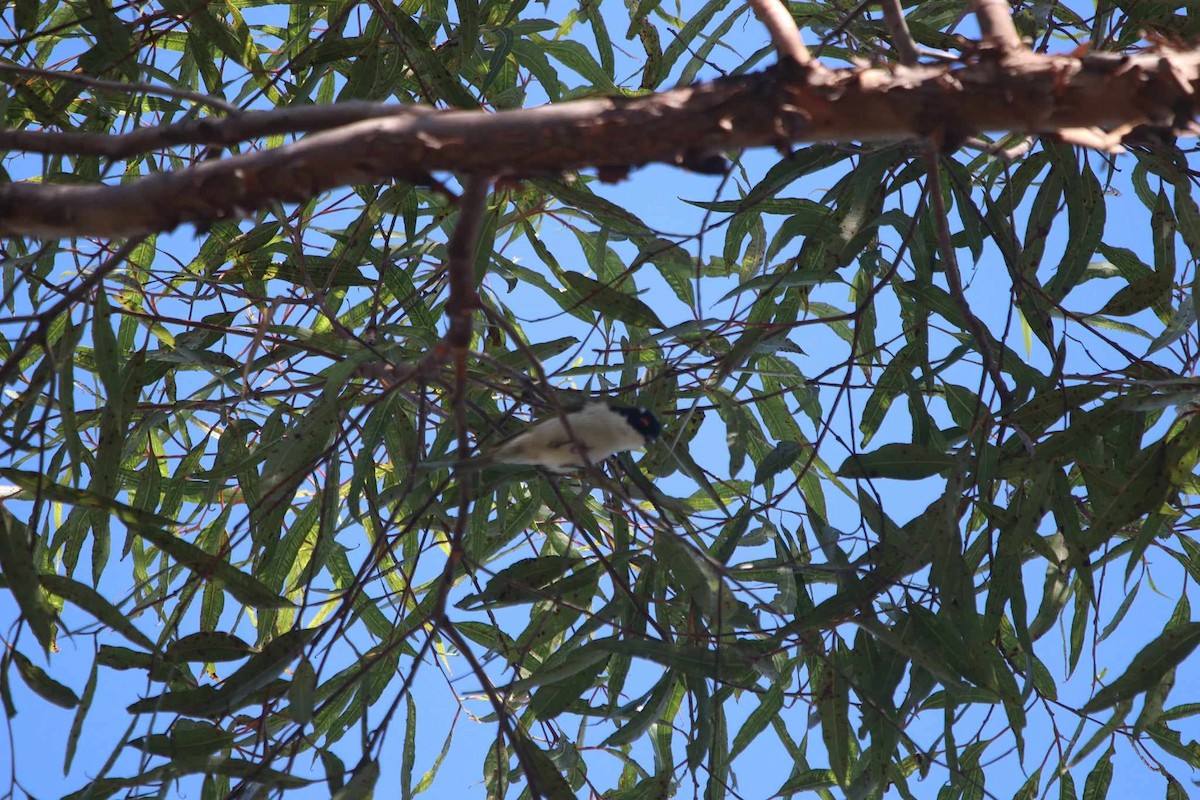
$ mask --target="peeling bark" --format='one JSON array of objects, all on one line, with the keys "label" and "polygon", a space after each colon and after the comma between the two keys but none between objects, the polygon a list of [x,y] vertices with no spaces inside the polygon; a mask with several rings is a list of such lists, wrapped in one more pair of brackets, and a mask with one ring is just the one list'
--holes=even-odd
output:
[{"label": "peeling bark", "polygon": [[449,111],[381,117],[348,124],[272,150],[222,159],[120,185],[68,186],[23,183],[0,186],[0,235],[45,237],[82,236],[127,237],[244,215],[273,202],[301,202],[338,186],[398,179],[418,182],[439,171],[518,177],[592,167],[613,169],[656,163],[683,164],[696,152],[833,140],[933,139],[951,147],[980,130],[1047,133],[1076,128],[1128,131],[1138,124],[1189,131],[1200,104],[1200,51],[1163,51],[1129,56],[1096,54],[1074,57],[1005,52],[984,46],[968,64],[831,70],[807,68],[789,59],[761,73],[686,87],[640,98],[589,99],[507,112]]}]

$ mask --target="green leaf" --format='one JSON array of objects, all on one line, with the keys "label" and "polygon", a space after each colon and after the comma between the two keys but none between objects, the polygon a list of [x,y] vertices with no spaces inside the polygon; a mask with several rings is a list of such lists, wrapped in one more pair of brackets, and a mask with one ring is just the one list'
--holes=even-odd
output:
[{"label": "green leaf", "polygon": [[1108,752],[1100,758],[1085,780],[1083,800],[1104,800],[1107,796],[1108,790],[1112,782],[1113,770],[1112,756],[1113,752],[1111,748]]},{"label": "green leaf", "polygon": [[272,683],[298,656],[319,631],[315,629],[299,629],[280,634],[274,638],[222,683],[219,694],[219,702],[230,707],[236,707],[248,696]]},{"label": "green leaf", "polygon": [[93,662],[85,688],[75,714],[68,734],[67,745],[65,750],[63,770],[65,776],[70,773],[70,768],[74,758],[87,714],[91,707],[94,698],[98,674],[98,662]]},{"label": "green leaf", "polygon": [[224,715],[229,708],[217,702],[219,692],[214,686],[204,685],[194,688],[171,691],[159,695],[143,698],[127,706],[127,711],[133,714],[148,713],[176,713],[197,716],[209,716],[216,718]]},{"label": "green leaf", "polygon": [[102,623],[124,636],[132,642],[150,651],[156,650],[154,643],[137,629],[123,612],[90,587],[66,577],[47,573],[38,576],[42,586],[48,591],[71,602],[89,613]]},{"label": "green leaf", "polygon": [[852,746],[853,734],[849,717],[849,682],[836,666],[841,660],[834,658],[819,672],[819,679],[815,689],[816,708],[821,720],[821,736],[829,757],[830,767],[840,785],[845,785],[850,775],[851,765],[855,752]]},{"label": "green leaf", "polygon": [[[597,678],[607,665],[608,658],[606,654],[582,650],[573,650],[565,662],[555,664],[553,669],[556,679],[540,686],[530,699],[530,708],[540,720],[552,719],[565,711],[574,703],[579,702],[595,684]],[[530,679],[522,682],[527,683]]]},{"label": "green leaf", "polygon": [[796,287],[812,287],[837,280],[836,276],[814,271],[799,270],[794,268],[783,271],[779,274],[770,274],[758,276],[748,280],[728,292],[717,301],[719,304],[747,292],[758,292],[765,289],[769,291],[762,293],[769,295],[774,294],[776,290],[780,290]]},{"label": "green leaf", "polygon": [[617,320],[633,326],[650,329],[665,327],[651,307],[635,296],[618,290],[607,284],[601,283],[577,272],[567,271],[563,276],[569,286],[583,297],[582,304],[599,312],[603,318]]},{"label": "green leaf", "polygon": [[[340,426],[341,411],[340,390],[356,367],[356,362],[348,360],[335,365],[326,377],[326,384],[319,397],[306,408],[292,427],[268,453],[257,488],[260,499],[251,505],[253,533],[256,544],[265,545],[276,541],[285,516],[295,492],[326,451]],[[253,587],[243,582],[237,590],[250,591]]]},{"label": "green leaf", "polygon": [[236,696],[232,694],[223,694],[215,687],[208,685],[185,689],[169,691],[159,695],[147,697],[130,704],[126,709],[132,714],[176,714],[217,719],[245,706],[273,702],[286,693],[288,681],[278,680],[269,683],[258,691]]},{"label": "green leaf", "polygon": [[699,8],[692,8],[684,25],[672,39],[670,44],[663,53],[662,65],[661,69],[668,71],[676,67],[676,62],[692,45],[693,41],[716,14],[728,5],[729,0],[709,0]]},{"label": "green leaf", "polygon": [[916,444],[897,444],[882,445],[870,453],[851,455],[837,471],[838,477],[853,479],[888,478],[903,480],[918,480],[939,474],[952,467],[955,461],[953,456],[942,451]]},{"label": "green leaf", "polygon": [[288,695],[289,702],[288,713],[292,720],[302,725],[307,724],[312,721],[315,701],[316,681],[315,669],[309,659],[302,657],[293,674],[292,680],[289,686]]},{"label": "green leaf", "polygon": [[495,608],[537,601],[544,596],[544,589],[561,578],[582,562],[576,555],[562,556],[544,556],[518,560],[492,576],[482,592],[469,595],[458,603],[458,607],[467,608],[484,606]]},{"label": "green leaf", "polygon": [[375,786],[380,776],[380,767],[378,761],[372,759],[364,761],[355,768],[351,778],[343,787],[333,794],[332,800],[367,800],[373,796]]},{"label": "green leaf", "polygon": [[774,684],[760,696],[759,705],[750,713],[742,727],[734,738],[728,758],[732,760],[758,738],[759,734],[777,717],[782,709],[784,698],[782,685]]},{"label": "green leaf", "polygon": [[519,729],[509,742],[517,756],[517,760],[526,776],[527,784],[537,787],[537,793],[547,800],[576,800],[575,794],[562,776],[558,768],[548,755],[532,741],[522,729]]},{"label": "green leaf", "polygon": [[1124,673],[1110,684],[1100,689],[1080,710],[1085,713],[1090,713],[1111,707],[1124,700],[1131,699],[1153,687],[1168,672],[1180,664],[1200,643],[1200,621],[1180,625],[1166,630],[1137,653]]},{"label": "green leaf", "polygon": [[76,708],[80,702],[78,696],[68,687],[51,678],[43,669],[34,664],[18,650],[11,650],[12,657],[17,667],[18,672],[29,688],[44,699],[63,708],[70,709]]},{"label": "green leaf", "polygon": [[33,557],[31,536],[27,528],[21,523],[4,507],[0,505],[0,571],[23,617],[45,652],[49,652],[53,638],[51,629],[52,611],[41,590],[38,569]]},{"label": "green leaf", "polygon": [[[251,780],[266,786],[273,786],[282,789],[297,789],[310,785],[313,781],[277,770],[270,769],[255,761],[221,756],[215,756],[208,759],[193,762],[185,761],[177,762],[183,773],[208,773]],[[171,768],[177,765],[166,765]]]},{"label": "green leaf", "polygon": [[812,792],[834,787],[838,785],[838,779],[833,770],[827,769],[808,769],[796,773],[785,782],[772,796],[787,796],[802,792]]},{"label": "green leaf", "polygon": [[220,580],[230,594],[243,603],[258,608],[286,608],[295,605],[290,601],[282,598],[255,579],[239,571],[223,558],[213,556],[199,547],[177,537],[166,529],[177,525],[172,520],[135,508],[87,490],[80,490],[47,481],[34,474],[17,470],[0,468],[0,474],[29,491],[41,494],[56,501],[91,509],[101,509],[120,520],[135,533],[195,572]]},{"label": "green leaf", "polygon": [[247,657],[254,652],[253,647],[235,635],[220,631],[203,631],[187,635],[171,642],[164,651],[164,655],[169,661],[180,662],[194,661],[210,663],[240,660]]},{"label": "green leaf", "polygon": [[434,761],[433,765],[423,774],[421,779],[413,790],[413,794],[419,794],[428,789],[433,782],[450,748],[453,736],[453,729],[448,731],[442,747]]},{"label": "green leaf", "polygon": [[1052,277],[1046,284],[1046,291],[1056,303],[1061,301],[1081,280],[1093,255],[1098,247],[1105,227],[1106,212],[1101,185],[1094,172],[1085,165],[1082,169],[1073,147],[1060,143],[1046,146],[1056,171],[1064,176],[1064,195],[1069,229],[1064,254]]},{"label": "green leaf", "polygon": [[755,473],[754,485],[761,485],[792,465],[804,450],[804,446],[800,442],[792,441],[782,441],[759,463]]},{"label": "green leaf", "polygon": [[597,640],[588,645],[612,653],[629,655],[648,660],[659,665],[689,675],[712,679],[718,678],[733,683],[749,680],[753,661],[748,655],[740,652],[733,646],[722,648],[719,652],[695,645],[679,645],[653,640],[619,640],[607,638]]},{"label": "green leaf", "polygon": [[589,81],[591,86],[610,92],[616,92],[618,89],[611,76],[592,56],[584,45],[578,42],[561,40],[557,41],[543,39],[536,42],[542,47],[542,51],[560,62]]},{"label": "green leaf", "polygon": [[184,719],[178,719],[172,725],[169,734],[153,734],[132,740],[128,746],[146,753],[178,760],[188,760],[207,756],[215,752],[229,748],[237,738],[235,734],[209,722]]}]

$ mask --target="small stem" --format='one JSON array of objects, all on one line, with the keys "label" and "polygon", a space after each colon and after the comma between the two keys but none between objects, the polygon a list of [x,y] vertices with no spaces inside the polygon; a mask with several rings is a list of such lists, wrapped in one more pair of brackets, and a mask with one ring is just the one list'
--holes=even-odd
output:
[{"label": "small stem", "polygon": [[899,0],[881,0],[883,15],[892,37],[892,44],[896,51],[901,63],[905,65],[916,65],[919,61],[919,51],[908,28]]},{"label": "small stem", "polygon": [[1005,54],[1014,54],[1026,48],[1018,32],[1011,16],[1011,6],[1007,0],[974,0],[973,6],[984,40],[997,47]]},{"label": "small stem", "polygon": [[810,53],[801,38],[799,30],[787,8],[778,0],[750,0],[750,5],[758,19],[767,28],[779,59],[789,58],[807,67],[813,63]]}]

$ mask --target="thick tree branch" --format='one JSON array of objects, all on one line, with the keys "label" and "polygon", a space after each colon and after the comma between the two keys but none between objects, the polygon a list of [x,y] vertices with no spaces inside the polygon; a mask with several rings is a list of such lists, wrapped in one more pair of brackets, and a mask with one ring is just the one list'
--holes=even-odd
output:
[{"label": "thick tree branch", "polygon": [[1142,124],[1186,130],[1200,107],[1200,49],[1186,52],[1164,51],[1132,56],[1086,55],[1081,58],[1024,53],[1008,58],[1004,72],[989,58],[962,65],[801,71],[790,61],[763,72],[674,90],[642,98],[591,99],[501,113],[456,110],[368,120],[310,136],[296,143],[268,151],[219,160],[121,185],[63,186],[23,183],[0,186],[0,235],[55,237],[76,235],[129,236],[242,215],[273,202],[300,202],[339,186],[398,178],[418,181],[434,170],[522,176],[573,169],[684,162],[690,152],[816,141],[922,138],[939,131],[965,136],[977,131],[1053,132],[1066,128],[1112,128]]}]

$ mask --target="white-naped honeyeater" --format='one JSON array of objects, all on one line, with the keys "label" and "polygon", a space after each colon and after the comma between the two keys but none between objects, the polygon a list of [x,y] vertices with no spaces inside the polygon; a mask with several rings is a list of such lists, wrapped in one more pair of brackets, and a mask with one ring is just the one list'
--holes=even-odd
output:
[{"label": "white-naped honeyeater", "polygon": [[653,413],[643,408],[613,405],[600,401],[591,401],[578,410],[566,414],[567,427],[558,415],[532,424],[527,429],[485,454],[459,462],[458,467],[479,468],[494,464],[506,464],[538,466],[557,473],[566,473],[584,468],[589,463],[596,465],[618,452],[643,448],[656,439],[660,432],[660,423]]}]

